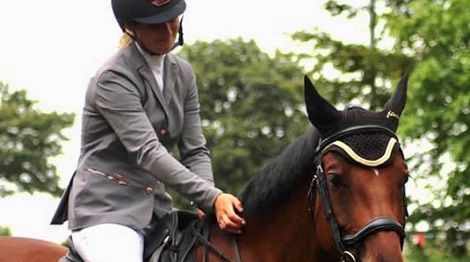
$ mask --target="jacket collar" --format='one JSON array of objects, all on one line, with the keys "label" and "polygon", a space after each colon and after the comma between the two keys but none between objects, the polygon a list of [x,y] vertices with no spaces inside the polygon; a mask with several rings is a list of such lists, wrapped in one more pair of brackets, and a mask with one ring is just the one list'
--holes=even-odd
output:
[{"label": "jacket collar", "polygon": [[177,67],[176,56],[171,53],[166,54],[164,58],[163,78],[164,88],[162,93],[153,75],[149,66],[135,44],[131,44],[125,48],[125,58],[128,63],[136,69],[142,75],[144,80],[150,85],[153,93],[157,98],[162,106],[166,110],[166,106],[170,104],[174,90],[176,81]]}]

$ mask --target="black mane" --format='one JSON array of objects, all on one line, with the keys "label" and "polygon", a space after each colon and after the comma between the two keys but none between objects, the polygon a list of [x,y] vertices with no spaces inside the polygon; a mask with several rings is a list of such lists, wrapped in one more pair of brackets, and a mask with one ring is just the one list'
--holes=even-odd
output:
[{"label": "black mane", "polygon": [[253,177],[250,180],[242,191],[239,196],[243,204],[243,216],[248,219],[256,214],[267,214],[275,209],[276,205],[281,204],[296,188],[306,175],[311,175],[308,171],[312,166],[315,155],[315,151],[319,140],[319,133],[315,128],[311,127],[302,135],[286,147],[280,155],[272,159]]}]

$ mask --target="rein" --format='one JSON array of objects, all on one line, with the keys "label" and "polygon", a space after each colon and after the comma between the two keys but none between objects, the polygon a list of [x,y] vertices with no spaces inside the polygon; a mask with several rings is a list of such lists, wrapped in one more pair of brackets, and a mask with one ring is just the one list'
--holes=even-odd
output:
[{"label": "rein", "polygon": [[[312,208],[314,201],[317,188],[323,208],[323,212],[329,223],[333,234],[336,247],[342,262],[350,261],[355,262],[356,258],[351,252],[347,250],[348,246],[354,245],[366,238],[368,236],[378,231],[389,230],[397,232],[400,236],[402,248],[404,243],[405,233],[402,225],[394,219],[389,217],[382,217],[374,218],[355,234],[342,236],[339,227],[333,214],[329,197],[326,179],[322,166],[321,159],[321,153],[328,145],[341,138],[347,136],[360,133],[377,132],[386,134],[396,138],[396,134],[387,128],[381,126],[371,125],[364,125],[344,129],[328,137],[320,142],[317,149],[315,163],[317,167],[315,173],[311,182],[308,194],[309,202],[308,210],[314,220],[314,209]],[[406,210],[406,201],[405,203],[405,212]]]},{"label": "rein", "polygon": [[[236,238],[232,237],[233,248],[234,248],[237,260],[235,261],[231,259],[225,254],[219,250],[213,245],[209,242],[210,227],[207,228],[207,236],[202,235],[195,227],[194,224],[191,228],[192,233],[198,241],[200,241],[203,245],[204,249],[203,262],[205,262],[209,261],[207,254],[210,250],[211,251],[224,261],[231,262],[242,262]],[[210,223],[207,224],[210,225]]]}]

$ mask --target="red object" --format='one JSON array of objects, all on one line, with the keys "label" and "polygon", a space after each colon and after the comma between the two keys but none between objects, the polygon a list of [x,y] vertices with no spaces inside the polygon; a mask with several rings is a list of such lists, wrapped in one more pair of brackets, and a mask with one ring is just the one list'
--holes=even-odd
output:
[{"label": "red object", "polygon": [[424,248],[425,246],[425,237],[424,233],[417,233],[416,235],[415,233],[414,239],[415,245],[420,248]]},{"label": "red object", "polygon": [[153,5],[158,6],[156,7],[162,6],[170,2],[170,0],[150,0],[149,2]]}]

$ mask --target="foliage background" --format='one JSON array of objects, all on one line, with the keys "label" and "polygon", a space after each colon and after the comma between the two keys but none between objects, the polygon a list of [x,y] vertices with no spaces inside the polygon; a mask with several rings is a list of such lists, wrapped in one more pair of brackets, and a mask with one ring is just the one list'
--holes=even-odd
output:
[{"label": "foliage background", "polygon": [[[368,45],[354,44],[338,40],[319,29],[292,33],[293,39],[308,48],[307,52],[277,53],[271,57],[260,50],[255,42],[236,39],[226,41],[198,42],[183,48],[179,53],[192,63],[198,77],[204,127],[212,153],[217,184],[226,191],[237,193],[251,175],[304,130],[307,122],[303,112],[302,81],[303,73],[311,76],[322,94],[339,106],[351,102],[377,110],[382,106],[399,78],[405,74],[410,74],[408,100],[399,131],[404,147],[418,148],[408,155],[414,185],[433,197],[422,198],[410,193],[409,235],[407,253],[410,261],[468,261],[468,243],[470,228],[470,177],[468,164],[470,159],[470,91],[470,48],[470,0],[370,0],[367,5],[360,6],[350,1],[327,1],[325,8],[337,18],[356,19],[360,13],[369,15],[370,40]],[[43,191],[60,196],[56,169],[46,160],[61,153],[60,142],[66,140],[61,131],[73,123],[73,114],[43,113],[34,108],[35,102],[27,99],[25,92],[9,92],[7,84],[0,84],[0,147],[0,197],[19,191]],[[411,238],[414,232],[422,230],[424,224],[428,245],[422,250],[414,247]],[[179,206],[186,207],[188,202],[175,196]],[[10,233],[2,228],[2,234]]]}]

